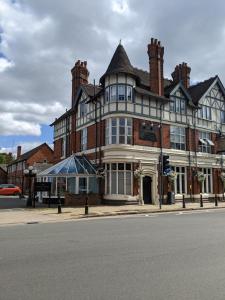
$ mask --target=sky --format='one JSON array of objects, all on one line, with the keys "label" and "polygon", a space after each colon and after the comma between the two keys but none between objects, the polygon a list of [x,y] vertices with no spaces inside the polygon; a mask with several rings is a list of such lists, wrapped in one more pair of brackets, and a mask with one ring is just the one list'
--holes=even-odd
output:
[{"label": "sky", "polygon": [[137,67],[148,71],[147,45],[152,37],[157,38],[165,48],[164,55],[164,73],[166,78],[171,78],[171,74],[177,64],[187,62],[191,68],[191,83],[201,81],[217,74],[225,84],[225,1],[221,0],[137,0],[0,0],[0,152],[16,152],[17,145],[22,145],[22,153],[44,142],[53,143],[53,130],[49,125],[71,106],[71,70],[76,60],[87,60],[90,74],[90,82],[97,81],[105,71],[118,44],[121,39],[132,64]]}]

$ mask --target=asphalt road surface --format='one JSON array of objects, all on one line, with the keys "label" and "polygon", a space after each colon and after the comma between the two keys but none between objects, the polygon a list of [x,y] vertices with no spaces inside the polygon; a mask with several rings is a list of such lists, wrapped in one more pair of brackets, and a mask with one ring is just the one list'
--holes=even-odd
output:
[{"label": "asphalt road surface", "polygon": [[125,299],[153,299],[162,300],[166,299],[210,300],[214,299],[225,300],[225,211],[221,209],[201,212],[174,213],[159,215],[101,219],[94,219],[51,224],[40,224],[0,227],[0,300],[59,300],[70,299],[80,300],[94,299],[98,300]]}]

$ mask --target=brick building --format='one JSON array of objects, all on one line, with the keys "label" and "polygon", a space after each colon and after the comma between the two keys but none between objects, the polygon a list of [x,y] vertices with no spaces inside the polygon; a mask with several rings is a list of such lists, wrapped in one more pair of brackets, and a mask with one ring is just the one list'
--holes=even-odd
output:
[{"label": "brick building", "polygon": [[21,146],[17,146],[17,158],[9,164],[8,165],[7,169],[8,173],[8,183],[11,183],[16,185],[20,187],[24,193],[27,189],[27,184],[28,184],[27,180],[24,175],[24,170],[28,168],[29,166],[33,166],[33,167],[38,170],[36,171],[43,170],[43,166],[47,168],[50,165],[48,164],[53,162],[53,151],[45,142],[37,147],[27,152],[22,154],[21,151]]},{"label": "brick building", "polygon": [[[148,203],[158,203],[159,199],[165,199],[169,191],[175,191],[175,199],[181,199],[184,194],[186,199],[199,199],[201,192],[205,198],[211,198],[216,194],[222,197],[224,192],[224,186],[222,181],[225,145],[224,139],[225,127],[225,89],[217,75],[194,85],[190,85],[191,68],[185,63],[178,64],[174,69],[171,80],[164,78],[164,50],[159,40],[152,39],[147,48],[146,66],[149,62],[149,71],[144,71],[132,66],[123,46],[119,44],[106,71],[100,79],[100,83],[96,86],[88,82],[89,73],[86,62],[77,61],[72,71],[72,98],[71,109],[54,121],[54,160],[58,161],[67,157],[73,153],[86,156],[102,170],[101,190],[104,202],[125,203],[143,202]],[[162,162],[164,154],[169,156],[170,166],[169,171],[162,176]]]}]

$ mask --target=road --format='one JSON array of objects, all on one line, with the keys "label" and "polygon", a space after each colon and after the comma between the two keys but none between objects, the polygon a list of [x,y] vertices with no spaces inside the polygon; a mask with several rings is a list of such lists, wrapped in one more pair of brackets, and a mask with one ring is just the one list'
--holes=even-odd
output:
[{"label": "road", "polygon": [[62,223],[0,227],[0,300],[49,300],[94,299],[98,300],[125,299],[141,299],[162,300],[167,299],[210,300],[214,299],[225,300],[225,210],[213,211],[158,214],[150,216],[138,216],[115,218],[82,220]]}]

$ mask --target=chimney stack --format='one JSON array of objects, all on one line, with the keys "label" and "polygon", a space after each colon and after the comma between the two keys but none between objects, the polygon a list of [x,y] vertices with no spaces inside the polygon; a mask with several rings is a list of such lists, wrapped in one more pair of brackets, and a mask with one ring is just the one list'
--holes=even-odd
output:
[{"label": "chimney stack", "polygon": [[17,146],[17,160],[21,155],[21,146]]},{"label": "chimney stack", "polygon": [[162,47],[160,42],[156,39],[151,38],[151,42],[148,46],[149,63],[150,69],[150,90],[160,96],[164,96],[164,86],[163,69],[163,65],[164,59],[163,61],[164,51],[164,47]]},{"label": "chimney stack", "polygon": [[176,65],[175,69],[171,75],[174,83],[179,83],[181,81],[186,89],[189,88],[190,84],[190,76],[191,68],[186,64],[188,63],[183,62],[182,64]]},{"label": "chimney stack", "polygon": [[71,71],[72,75],[72,106],[73,108],[75,96],[78,89],[82,84],[88,84],[88,80],[89,72],[87,68],[87,61],[82,62],[79,60],[77,60],[74,67],[73,67]]}]

